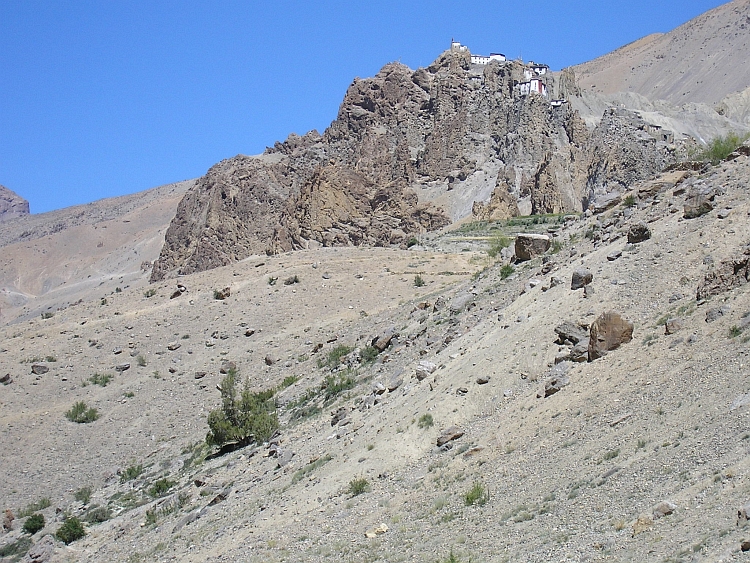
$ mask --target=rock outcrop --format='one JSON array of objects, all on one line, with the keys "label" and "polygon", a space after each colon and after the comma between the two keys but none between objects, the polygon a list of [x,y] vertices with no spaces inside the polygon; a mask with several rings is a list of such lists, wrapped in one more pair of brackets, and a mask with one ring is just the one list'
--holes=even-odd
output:
[{"label": "rock outcrop", "polygon": [[4,221],[10,219],[30,214],[29,213],[29,202],[12,191],[0,185],[0,221]]},{"label": "rock outcrop", "polygon": [[[374,78],[353,80],[344,98],[336,119],[323,134],[292,135],[257,157],[238,156],[217,164],[186,194],[168,231],[162,252],[152,271],[152,280],[222,266],[258,253],[276,253],[309,246],[313,242],[327,246],[404,244],[413,234],[436,229],[473,213],[480,219],[498,219],[524,214],[581,211],[600,193],[627,188],[633,182],[650,177],[674,159],[668,146],[646,133],[642,118],[622,110],[611,110],[592,133],[568,103],[551,103],[544,95],[522,94],[516,85],[524,80],[525,65],[517,61],[472,66],[468,51],[446,52],[428,67],[414,71],[399,63],[386,64]],[[573,74],[549,79],[551,91],[575,93]]]}]

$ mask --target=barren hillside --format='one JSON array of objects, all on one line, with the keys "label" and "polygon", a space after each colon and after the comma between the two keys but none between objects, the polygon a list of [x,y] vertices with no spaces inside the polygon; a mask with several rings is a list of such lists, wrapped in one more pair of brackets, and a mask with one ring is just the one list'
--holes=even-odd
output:
[{"label": "barren hillside", "polygon": [[[428,237],[412,249],[315,249],[271,257],[256,256],[234,265],[180,277],[183,293],[170,281],[90,297],[48,319],[3,328],[0,363],[12,380],[2,388],[0,444],[5,481],[0,504],[15,511],[49,497],[45,527],[31,538],[49,561],[463,561],[741,561],[749,530],[737,510],[750,499],[748,441],[748,231],[750,159],[742,155],[701,173],[677,172],[635,186],[624,203],[601,213],[544,222],[506,221]],[[212,458],[204,444],[207,411],[221,406],[218,389],[230,361],[255,390],[273,387],[281,431],[275,439]],[[531,227],[553,236],[550,251],[509,267],[507,249],[490,261],[482,248]],[[604,312],[615,311],[633,324],[632,339],[598,360],[582,342]],[[67,514],[87,520],[87,536],[66,546],[51,537]],[[82,425],[66,420],[64,413],[78,400],[99,410],[100,419]],[[0,542],[15,546],[23,537],[20,517]],[[33,375],[33,364],[50,369]]]},{"label": "barren hillside", "polygon": [[693,102],[714,105],[727,96],[750,87],[750,76],[745,67],[745,61],[750,50],[750,0],[733,0],[698,17],[667,33],[650,35],[587,63],[573,67],[582,88],[608,94],[619,92],[635,92],[653,100],[665,100],[675,104]]}]

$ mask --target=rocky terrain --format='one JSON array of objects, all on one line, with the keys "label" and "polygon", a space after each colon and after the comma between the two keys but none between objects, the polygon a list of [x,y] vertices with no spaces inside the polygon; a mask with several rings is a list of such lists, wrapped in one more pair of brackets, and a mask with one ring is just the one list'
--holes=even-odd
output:
[{"label": "rocky terrain", "polygon": [[[471,66],[467,51],[446,52],[424,70],[389,63],[376,77],[352,82],[336,119],[324,134],[293,135],[257,156],[237,156],[218,163],[202,178],[46,214],[13,217],[0,224],[0,509],[0,562],[186,562],[410,561],[448,563],[475,561],[744,562],[750,549],[750,293],[750,140],[720,159],[690,160],[707,137],[744,129],[747,91],[736,92],[714,107],[698,102],[679,106],[634,92],[595,93],[569,69],[548,77],[549,99],[516,91],[526,68],[519,62]],[[731,29],[746,3],[734,1],[684,26],[699,40],[706,29]],[[214,445],[221,421],[253,408],[254,434]]]},{"label": "rocky terrain", "polygon": [[29,214],[29,203],[24,199],[5,187],[0,185],[0,221],[4,221]]}]

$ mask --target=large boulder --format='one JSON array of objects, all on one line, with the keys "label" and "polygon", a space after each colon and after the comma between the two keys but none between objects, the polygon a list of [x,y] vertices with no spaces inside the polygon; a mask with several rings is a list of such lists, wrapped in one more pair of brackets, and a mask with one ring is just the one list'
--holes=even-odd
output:
[{"label": "large boulder", "polygon": [[723,261],[715,268],[706,274],[703,281],[698,286],[696,294],[697,299],[704,299],[711,296],[720,294],[745,284],[750,280],[750,256],[745,255]]},{"label": "large boulder", "polygon": [[691,187],[686,198],[683,209],[683,214],[684,218],[689,219],[695,218],[703,215],[713,210],[716,193],[713,188],[700,184]]},{"label": "large boulder", "polygon": [[629,229],[627,236],[628,243],[632,244],[636,244],[647,240],[651,238],[651,232],[648,226],[644,223],[637,223],[639,224],[632,225]]},{"label": "large boulder", "polygon": [[572,273],[571,282],[571,290],[576,290],[585,287],[593,281],[593,276],[592,272],[584,268],[578,268]]},{"label": "large boulder", "polygon": [[633,328],[633,323],[629,322],[616,312],[611,311],[601,314],[591,326],[588,353],[590,361],[603,357],[608,352],[619,348],[619,346],[632,340]]},{"label": "large boulder", "polygon": [[543,255],[551,247],[551,240],[548,235],[525,233],[516,235],[515,244],[515,255],[519,261],[523,261],[530,260],[537,256]]}]

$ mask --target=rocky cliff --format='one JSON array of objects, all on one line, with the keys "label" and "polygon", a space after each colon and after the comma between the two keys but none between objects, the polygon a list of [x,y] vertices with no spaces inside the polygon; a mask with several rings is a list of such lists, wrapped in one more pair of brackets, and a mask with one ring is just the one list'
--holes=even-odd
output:
[{"label": "rocky cliff", "polygon": [[[469,52],[446,52],[427,67],[413,71],[400,63],[387,64],[374,78],[354,80],[345,96],[336,119],[322,136],[314,132],[301,137],[295,134],[256,157],[238,156],[216,165],[187,193],[167,234],[165,245],[154,268],[151,280],[208,269],[260,253],[275,253],[316,245],[399,245],[418,233],[438,228],[474,213],[477,218],[499,218],[517,215],[584,210],[598,194],[624,189],[633,182],[650,177],[674,159],[674,147],[647,134],[647,124],[635,114],[615,111],[591,132],[567,101],[553,103],[545,96],[521,93],[518,85],[528,79],[528,68],[518,61],[472,66]],[[544,77],[551,96],[574,96],[578,91],[572,73]]]},{"label": "rocky cliff", "polygon": [[29,205],[28,201],[17,195],[17,194],[1,185],[0,186],[0,221],[1,221],[29,214]]}]

